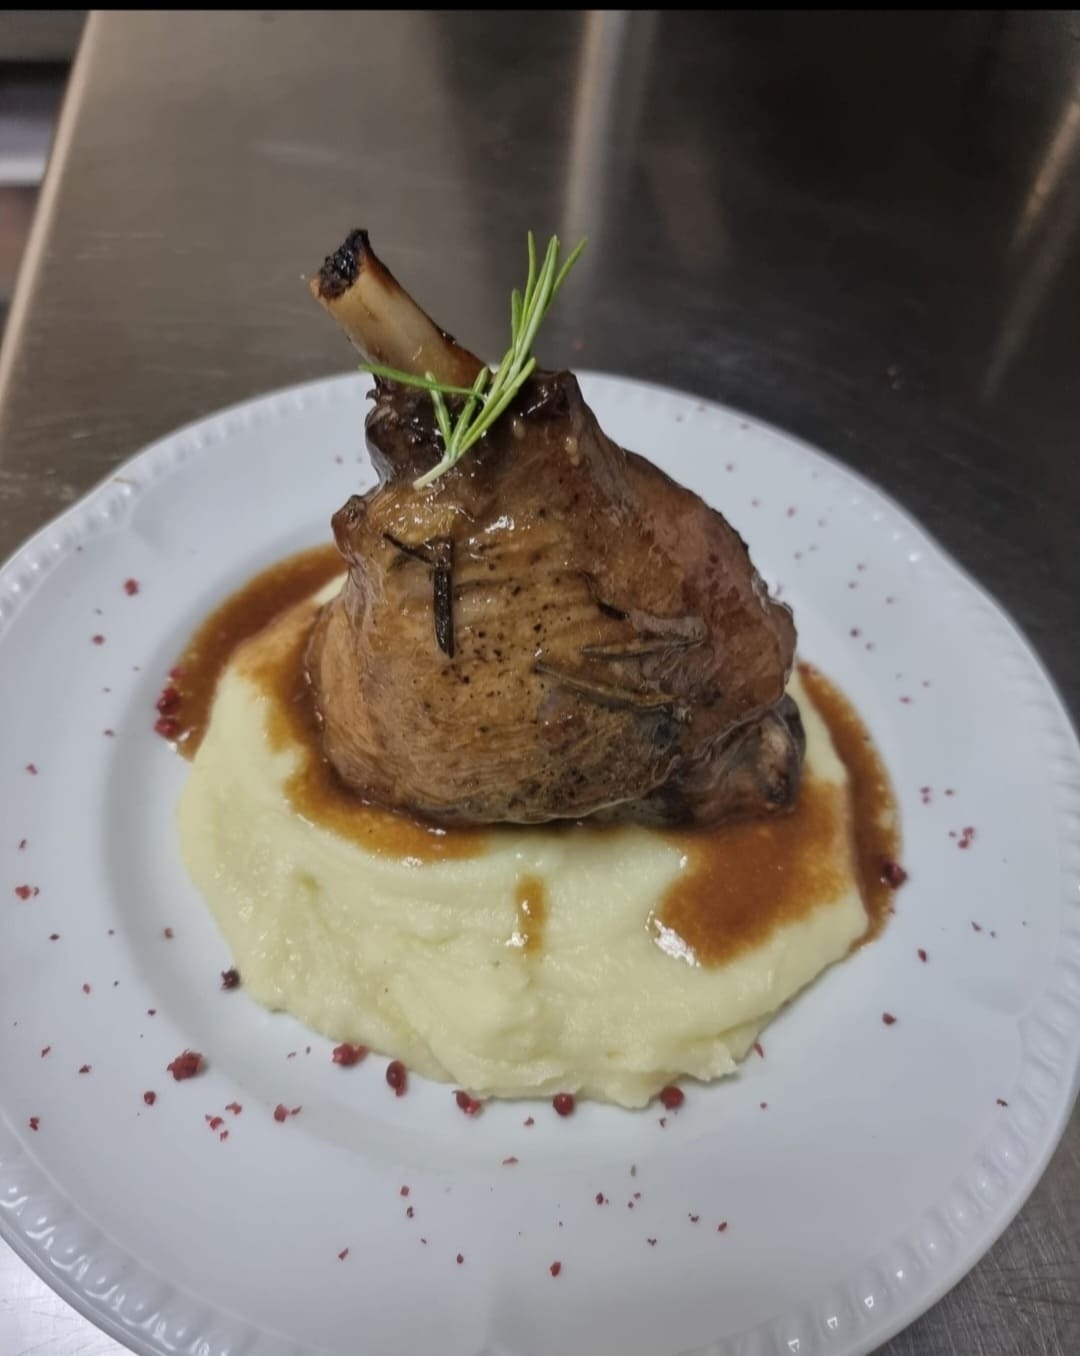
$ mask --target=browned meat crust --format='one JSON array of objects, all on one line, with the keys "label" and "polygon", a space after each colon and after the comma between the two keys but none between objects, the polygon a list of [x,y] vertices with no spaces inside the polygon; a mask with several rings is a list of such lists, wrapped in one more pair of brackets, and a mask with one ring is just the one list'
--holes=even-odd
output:
[{"label": "browned meat crust", "polygon": [[332,519],[337,543],[350,569],[345,589],[322,612],[309,651],[309,669],[323,723],[325,752],[345,782],[366,798],[448,823],[535,822],[589,817],[666,824],[710,821],[788,809],[798,790],[804,742],[796,708],[783,694],[794,656],[795,630],[789,609],[770,598],[741,539],[723,517],[645,460],[616,446],[603,434],[570,373],[538,373],[523,389],[514,407],[462,461],[423,491],[412,485],[441,455],[427,394],[382,381],[367,420],[368,447],[382,483],[366,495],[352,497]]}]

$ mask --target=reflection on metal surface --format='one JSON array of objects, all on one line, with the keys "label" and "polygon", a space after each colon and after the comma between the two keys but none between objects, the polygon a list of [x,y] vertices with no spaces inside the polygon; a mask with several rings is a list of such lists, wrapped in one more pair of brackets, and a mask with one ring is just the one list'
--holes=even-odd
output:
[{"label": "reflection on metal surface", "polygon": [[993,400],[1012,361],[1024,345],[1052,283],[1067,258],[1080,217],[1080,78],[1078,74],[1060,115],[1046,151],[1039,164],[1011,243],[1016,253],[1033,246],[1031,262],[1024,268],[1002,321],[980,392],[984,402]]},{"label": "reflection on metal surface", "polygon": [[631,17],[628,11],[592,11],[586,16],[584,38],[579,64],[570,148],[567,167],[562,232],[569,243],[586,234],[594,243],[594,254],[601,228],[604,206],[602,187],[606,173],[613,127],[619,70]]},{"label": "reflection on metal surface", "polygon": [[1048,202],[1059,186],[1080,147],[1080,77],[1060,119],[1027,198],[1022,216],[1013,239],[1013,248],[1022,248],[1041,217]]},{"label": "reflection on metal surface", "polygon": [[[570,143],[566,168],[561,233],[569,244],[586,235],[591,243],[578,268],[587,271],[601,257],[603,236],[608,220],[619,217],[625,173],[634,155],[658,15],[655,11],[590,11],[585,18],[584,37],[579,60]],[[579,305],[586,289],[577,289]]]}]

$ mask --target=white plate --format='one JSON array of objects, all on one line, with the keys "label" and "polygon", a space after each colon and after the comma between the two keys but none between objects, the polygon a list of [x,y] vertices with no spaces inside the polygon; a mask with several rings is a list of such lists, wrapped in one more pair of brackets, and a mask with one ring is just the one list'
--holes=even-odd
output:
[{"label": "white plate", "polygon": [[[492,1104],[475,1120],[461,1116],[447,1087],[415,1079],[406,1098],[391,1096],[378,1058],[347,1071],[331,1065],[329,1043],[218,984],[229,957],[179,858],[172,811],[187,768],[152,731],[155,694],[190,631],[218,600],[276,557],[327,538],[330,512],[373,479],[362,447],[366,383],[352,376],[295,389],[227,411],[154,444],[28,544],[0,572],[0,804],[0,1231],[63,1297],[140,1352],[458,1354],[867,1352],[930,1305],[982,1254],[1029,1194],[1059,1137],[1075,1094],[1080,1043],[1080,761],[1067,718],[1043,670],[1007,619],[893,503],[808,446],[710,404],[641,384],[594,375],[582,383],[605,428],[703,494],[747,536],[759,568],[795,607],[802,653],[843,685],[875,732],[901,796],[908,881],[884,938],[831,971],[765,1032],[765,1052],[729,1081],[690,1092],[677,1115],[585,1105],[564,1121],[546,1105]],[[164,1066],[186,1047],[208,1055],[206,1075],[175,1084]],[[271,1112],[280,1101],[304,1110],[281,1125]],[[223,1115],[226,1142],[205,1120]]]}]

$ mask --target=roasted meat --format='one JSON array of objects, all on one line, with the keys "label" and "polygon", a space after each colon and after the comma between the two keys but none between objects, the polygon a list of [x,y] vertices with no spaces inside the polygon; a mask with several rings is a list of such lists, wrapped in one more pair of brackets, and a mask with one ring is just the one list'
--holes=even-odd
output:
[{"label": "roasted meat", "polygon": [[[569,372],[534,372],[509,410],[460,462],[423,490],[413,485],[442,455],[429,394],[380,378],[365,428],[379,486],[347,502],[332,518],[335,538],[349,571],[343,591],[319,616],[307,655],[327,757],[343,780],[363,798],[447,824],[536,823],[560,819],[622,820],[664,825],[704,823],[789,809],[798,791],[804,743],[797,708],[784,692],[796,645],[791,612],[770,597],[740,537],[721,515],[647,461],[608,440]],[[368,359],[454,384],[469,385],[482,365],[423,314],[374,256],[363,232],[355,232],[324,266],[311,288]]]}]

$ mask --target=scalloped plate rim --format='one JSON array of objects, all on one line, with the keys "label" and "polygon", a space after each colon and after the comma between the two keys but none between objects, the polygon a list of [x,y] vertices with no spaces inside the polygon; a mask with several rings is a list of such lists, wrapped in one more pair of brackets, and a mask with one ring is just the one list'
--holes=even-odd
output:
[{"label": "scalloped plate rim", "polygon": [[[314,402],[362,397],[370,383],[349,371],[310,381],[300,382],[237,401],[166,432],[119,463],[71,505],[35,531],[0,566],[0,584],[25,565],[35,570],[35,584],[51,571],[41,568],[40,553],[51,552],[55,564],[66,558],[77,542],[62,543],[63,531],[78,525],[77,540],[88,535],[83,520],[125,473],[143,473],[130,490],[133,495],[187,462],[168,455],[209,430],[220,432],[223,444],[229,442],[229,422],[237,418],[299,416]],[[697,393],[634,377],[584,369],[577,373],[584,386],[596,383],[691,402],[705,410],[733,418],[798,450],[859,493],[870,498],[922,546],[934,568],[972,596],[1043,689],[1048,712],[1066,736],[1074,769],[1080,772],[1080,743],[1066,704],[1051,674],[1019,625],[997,601],[899,501],[840,459],[765,419]],[[1061,1065],[1071,1064],[1071,1074],[1058,1081],[1051,1096],[1055,1110],[1037,1137],[1038,1150],[1007,1184],[1002,1205],[990,1207],[991,1225],[959,1239],[955,1254],[927,1273],[927,1283],[895,1299],[885,1320],[833,1350],[848,1356],[866,1356],[931,1308],[973,1268],[1012,1223],[1042,1176],[1063,1135],[1080,1089],[1080,1027],[1074,1027]],[[17,1227],[17,1218],[0,1209],[0,1238],[71,1307],[108,1335],[136,1352],[165,1353],[179,1349],[129,1324],[104,1301],[95,1299],[52,1265],[48,1253]],[[24,1151],[5,1115],[3,1129],[16,1146],[14,1162],[23,1162],[36,1179],[33,1194],[49,1194],[88,1223],[99,1239],[124,1256],[127,1281],[141,1274],[170,1289],[170,1298],[182,1297],[244,1329],[239,1352],[268,1341],[291,1350],[293,1340],[253,1324],[251,1320],[190,1296],[133,1256],[92,1221],[74,1201],[51,1188],[49,1171]],[[738,1348],[777,1329],[784,1319],[774,1319],[683,1352],[683,1356],[704,1356]],[[856,1279],[888,1251],[907,1242],[911,1229],[831,1285],[853,1294]],[[1048,982],[1017,1021],[1018,1027],[1055,993]],[[1064,928],[1047,966],[1047,972],[1070,953]],[[9,616],[0,616],[0,640],[35,589],[31,586]],[[165,1317],[168,1302],[138,1326]],[[183,1349],[195,1351],[204,1339],[196,1333]],[[952,1190],[971,1173],[971,1162],[954,1181]],[[822,1348],[820,1333],[809,1349]],[[807,1313],[821,1296],[802,1306]],[[1021,1045],[1027,1058],[1027,1040],[1021,1033]],[[187,451],[207,452],[206,444]]]}]

